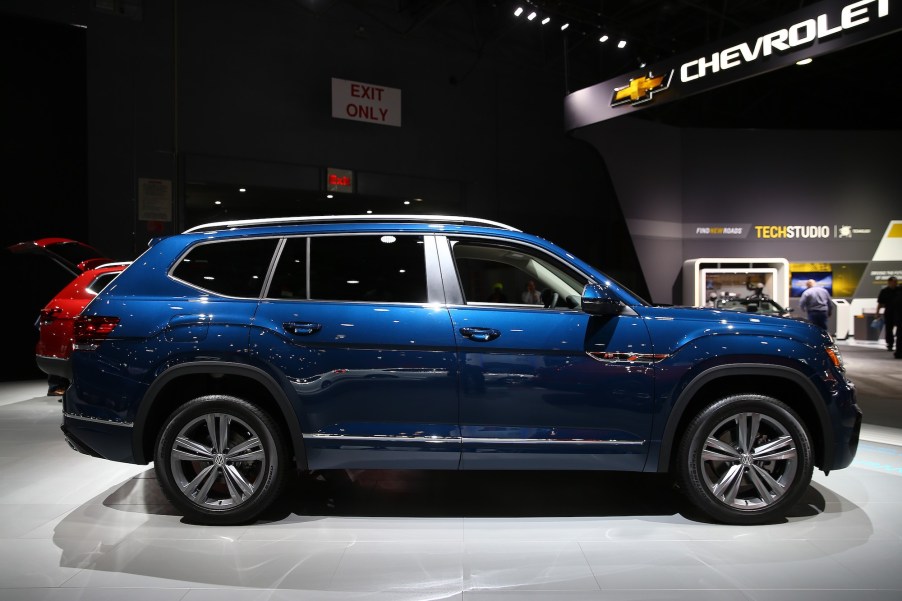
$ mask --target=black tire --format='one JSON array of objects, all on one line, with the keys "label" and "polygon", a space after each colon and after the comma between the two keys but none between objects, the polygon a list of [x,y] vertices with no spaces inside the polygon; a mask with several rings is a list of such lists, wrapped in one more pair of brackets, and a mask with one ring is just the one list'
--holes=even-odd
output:
[{"label": "black tire", "polygon": [[229,396],[212,395],[195,399],[178,408],[168,419],[158,438],[155,451],[155,472],[162,489],[171,502],[191,521],[212,525],[230,525],[251,522],[279,496],[284,483],[288,455],[279,429],[269,415],[247,401]]},{"label": "black tire", "polygon": [[813,468],[810,438],[801,420],[793,410],[780,401],[762,395],[736,395],[724,398],[706,407],[689,424],[679,445],[677,470],[682,490],[693,504],[716,521],[733,524],[758,524],[780,521],[799,500],[810,484]]}]

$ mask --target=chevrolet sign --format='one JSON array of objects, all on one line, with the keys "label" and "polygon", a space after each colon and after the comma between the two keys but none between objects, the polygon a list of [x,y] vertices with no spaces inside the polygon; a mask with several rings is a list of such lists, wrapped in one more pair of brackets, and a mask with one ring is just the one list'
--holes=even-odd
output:
[{"label": "chevrolet sign", "polygon": [[844,31],[867,25],[871,20],[884,18],[889,15],[889,0],[861,0],[842,7],[838,19],[828,14],[820,14],[815,18],[810,18],[758,37],[751,46],[748,42],[743,42],[707,56],[684,63],[680,68],[680,81],[689,82],[704,77],[710,73],[715,73],[768,57],[776,52],[786,53],[800,47],[807,47],[814,42],[834,36],[841,35]]},{"label": "chevrolet sign", "polygon": [[673,72],[669,72],[668,74],[654,77],[650,71],[648,76],[630,80],[629,84],[619,88],[615,88],[611,103],[612,107],[628,103],[635,105],[650,101],[656,92],[662,91],[668,89]]},{"label": "chevrolet sign", "polygon": [[902,29],[902,11],[891,12],[889,0],[825,0],[802,9],[750,32],[731,37],[691,53],[669,59],[647,71],[630,74],[576,91],[564,98],[565,126],[568,131],[648,107],[669,102],[793,64],[800,58],[818,56],[870,40]]}]

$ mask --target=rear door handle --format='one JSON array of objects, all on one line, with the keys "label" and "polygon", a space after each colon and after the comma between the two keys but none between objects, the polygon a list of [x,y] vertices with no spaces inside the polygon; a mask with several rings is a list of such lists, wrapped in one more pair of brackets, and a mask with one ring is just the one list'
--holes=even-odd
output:
[{"label": "rear door handle", "polygon": [[471,340],[478,342],[488,342],[496,339],[501,335],[501,331],[491,328],[469,327],[464,327],[459,330],[462,336]]},{"label": "rear door handle", "polygon": [[310,335],[322,330],[322,325],[318,323],[308,322],[285,322],[283,325],[284,329],[288,332],[295,335]]}]

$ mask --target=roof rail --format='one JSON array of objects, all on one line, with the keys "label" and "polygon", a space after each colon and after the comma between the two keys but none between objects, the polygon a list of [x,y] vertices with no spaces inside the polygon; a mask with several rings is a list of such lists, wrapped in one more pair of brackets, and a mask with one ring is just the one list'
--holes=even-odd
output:
[{"label": "roof rail", "polygon": [[232,229],[271,225],[286,225],[308,223],[322,223],[346,221],[381,221],[406,222],[444,223],[493,227],[513,231],[521,231],[516,228],[499,222],[473,217],[433,215],[385,215],[367,214],[365,215],[340,215],[306,216],[271,218],[237,220],[217,222],[198,225],[184,231],[183,233],[191,233],[206,232],[224,229]]}]

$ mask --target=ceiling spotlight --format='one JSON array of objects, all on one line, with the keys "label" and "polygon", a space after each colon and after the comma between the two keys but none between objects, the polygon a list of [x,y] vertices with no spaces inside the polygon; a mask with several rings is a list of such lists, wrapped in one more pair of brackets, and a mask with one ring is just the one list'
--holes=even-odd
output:
[{"label": "ceiling spotlight", "polygon": [[807,65],[813,62],[813,59],[809,57],[809,58],[802,59],[796,62],[796,65],[802,66]]},{"label": "ceiling spotlight", "polygon": [[561,31],[565,30],[569,27],[569,23],[565,23],[560,27]]},{"label": "ceiling spotlight", "polygon": [[545,17],[541,22],[542,25],[545,25],[549,23],[551,19],[549,18],[551,17]]},{"label": "ceiling spotlight", "polygon": [[536,18],[537,14],[535,11],[532,11],[527,17],[527,19],[530,21],[534,20]]},{"label": "ceiling spotlight", "polygon": [[627,43],[625,40],[620,40],[618,43],[617,47],[621,49],[626,47]]},{"label": "ceiling spotlight", "polygon": [[607,34],[603,34],[599,39],[599,41],[603,43],[604,42],[608,41],[609,37]]},{"label": "ceiling spotlight", "polygon": [[521,7],[517,7],[513,14],[517,17],[519,17],[523,12],[523,8]]}]

